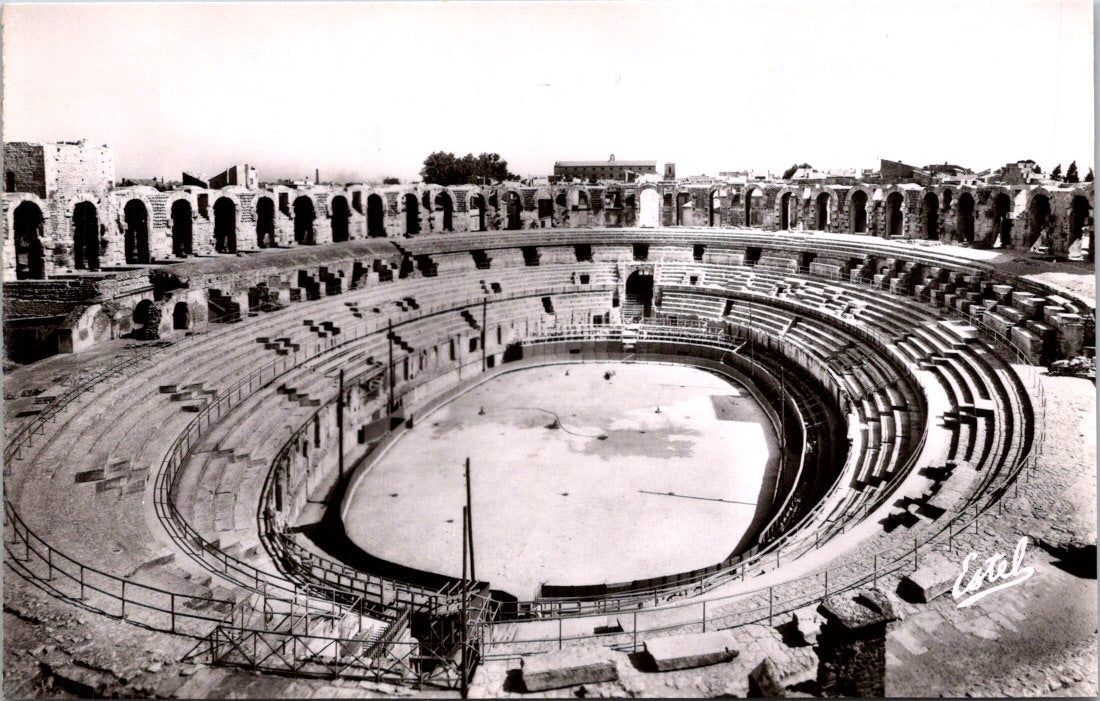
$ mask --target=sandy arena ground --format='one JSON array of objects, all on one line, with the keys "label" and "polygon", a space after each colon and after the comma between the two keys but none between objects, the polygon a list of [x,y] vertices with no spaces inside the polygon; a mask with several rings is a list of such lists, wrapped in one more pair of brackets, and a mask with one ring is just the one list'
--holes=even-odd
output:
[{"label": "sandy arena ground", "polygon": [[666,575],[715,564],[730,554],[752,521],[766,469],[778,459],[777,440],[762,409],[744,389],[699,369],[653,364],[592,363],[548,366],[508,373],[488,381],[427,416],[354,482],[341,509],[349,537],[368,553],[415,568],[457,576],[461,573],[461,517],[464,500],[463,461],[468,456],[472,462],[473,514],[478,578],[524,599],[535,594],[540,584],[592,584]]}]

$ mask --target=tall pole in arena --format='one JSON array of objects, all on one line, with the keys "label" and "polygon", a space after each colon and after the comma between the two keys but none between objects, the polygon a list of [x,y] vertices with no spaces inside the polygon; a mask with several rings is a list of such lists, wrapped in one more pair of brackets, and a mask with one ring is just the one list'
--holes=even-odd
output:
[{"label": "tall pole in arena", "polygon": [[474,553],[474,546],[472,524],[472,508],[470,459],[467,457],[465,463],[466,507],[466,527],[468,534],[469,542],[470,578],[473,582],[477,580]]},{"label": "tall pole in arena", "polygon": [[462,573],[461,594],[460,637],[461,658],[460,663],[460,692],[463,699],[468,697],[467,656],[467,550],[468,544],[467,540],[468,510],[464,505],[462,523]]}]

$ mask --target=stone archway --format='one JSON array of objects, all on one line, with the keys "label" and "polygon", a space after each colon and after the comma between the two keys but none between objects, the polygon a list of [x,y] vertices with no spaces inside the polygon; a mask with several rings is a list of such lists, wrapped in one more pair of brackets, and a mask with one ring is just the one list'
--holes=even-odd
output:
[{"label": "stone archway", "polygon": [[314,224],[316,213],[312,200],[305,196],[300,196],[293,201],[294,216],[294,228],[295,242],[299,244],[315,244],[315,233]]},{"label": "stone archway", "polygon": [[925,194],[922,203],[922,208],[925,238],[929,240],[939,240],[939,199],[934,192],[929,192]]},{"label": "stone archway", "polygon": [[386,237],[384,218],[385,214],[385,209],[383,198],[377,194],[370,194],[367,198],[367,229],[368,237]]},{"label": "stone archway", "polygon": [[420,232],[419,209],[419,203],[415,194],[409,193],[404,196],[405,212],[406,234],[417,234]]},{"label": "stone archway", "polygon": [[868,194],[861,190],[857,190],[852,195],[850,199],[850,223],[851,233],[867,233],[867,225],[868,219],[867,210]]},{"label": "stone archway", "polygon": [[237,210],[235,202],[227,197],[220,197],[215,202],[213,207],[214,215],[214,228],[215,250],[220,253],[235,253],[237,249],[236,234],[236,218]]},{"label": "stone archway", "polygon": [[84,201],[75,205],[72,218],[73,234],[73,252],[74,268],[79,269],[98,270],[100,253],[98,212],[94,204]]},{"label": "stone archway", "polygon": [[261,197],[256,202],[256,226],[257,244],[258,248],[275,247],[275,210],[274,201],[269,197]]},{"label": "stone archway", "polygon": [[453,201],[449,193],[442,191],[435,196],[434,206],[442,213],[442,230],[449,232],[453,231],[453,214],[454,208]]},{"label": "stone archway", "polygon": [[172,223],[172,237],[173,255],[182,258],[193,253],[192,233],[193,221],[193,213],[190,201],[183,199],[178,199],[172,204],[170,212]]},{"label": "stone archway", "polygon": [[904,235],[904,196],[899,192],[893,192],[886,199],[884,215],[885,221],[885,232],[887,237],[899,237]]},{"label": "stone archway", "polygon": [[125,223],[124,242],[125,259],[128,264],[146,264],[150,262],[150,254],[148,230],[148,211],[144,203],[138,199],[131,199],[125,204],[123,215]]},{"label": "stone archway", "polygon": [[330,203],[330,208],[332,239],[333,242],[345,242],[349,240],[349,224],[350,212],[347,200],[344,196],[338,195],[333,197]]},{"label": "stone archway", "polygon": [[16,264],[16,279],[45,279],[45,254],[42,239],[44,217],[38,205],[29,201],[23,201],[13,211],[13,230]]},{"label": "stone archway", "polygon": [[956,206],[956,236],[959,241],[965,243],[970,243],[974,241],[975,227],[975,220],[974,216],[975,206],[975,201],[973,195],[968,192],[964,192],[958,198]]}]

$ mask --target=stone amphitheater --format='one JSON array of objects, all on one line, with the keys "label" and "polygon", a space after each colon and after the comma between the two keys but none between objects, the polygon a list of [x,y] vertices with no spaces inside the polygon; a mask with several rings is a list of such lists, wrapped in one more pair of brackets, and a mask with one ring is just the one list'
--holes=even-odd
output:
[{"label": "stone amphitheater", "polygon": [[[5,145],[4,326],[5,341],[4,696],[306,697],[425,696],[1071,695],[1096,694],[1095,475],[1095,381],[1050,368],[1089,367],[1094,353],[1093,192],[1090,186],[693,181],[587,185],[237,187],[117,187],[109,150],[82,143]],[[738,379],[751,389],[782,441],[769,509],[725,558],[704,567],[623,581],[544,585],[532,595],[375,557],[350,545],[338,515],[349,482],[433,411],[487,381],[524,368],[611,362],[680,364]],[[972,551],[978,560],[1016,549],[1034,575],[965,607],[951,590]]]}]

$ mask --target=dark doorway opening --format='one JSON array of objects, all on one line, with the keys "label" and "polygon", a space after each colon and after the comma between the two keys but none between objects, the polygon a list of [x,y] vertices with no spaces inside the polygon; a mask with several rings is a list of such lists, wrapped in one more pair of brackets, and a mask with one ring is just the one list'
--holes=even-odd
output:
[{"label": "dark doorway opening", "polygon": [[41,237],[43,229],[43,216],[39,207],[32,202],[24,201],[13,212],[13,229],[16,259],[16,279],[45,279],[45,256]]},{"label": "dark doorway opening", "polygon": [[214,202],[214,228],[215,248],[218,253],[235,253],[237,249],[236,236],[236,204],[230,199],[226,197],[221,197]]},{"label": "dark doorway opening", "polygon": [[74,207],[73,216],[74,268],[79,269],[98,270],[100,249],[99,238],[99,226],[96,206],[89,202],[80,202]]},{"label": "dark doorway opening", "polygon": [[894,192],[887,197],[885,210],[886,228],[886,235],[890,237],[903,236],[904,218],[903,208],[904,204],[904,196],[900,193]]},{"label": "dark doorway opening", "polygon": [[304,195],[295,199],[293,203],[294,215],[295,242],[299,244],[315,244],[315,237],[314,222],[316,214],[312,200]]},{"label": "dark doorway opening", "polygon": [[852,233],[865,233],[867,230],[867,194],[862,191],[857,191],[852,195],[851,202],[851,219]]},{"label": "dark doorway opening", "polygon": [[257,244],[258,248],[275,247],[275,208],[273,200],[268,197],[260,197],[256,203],[256,224]]},{"label": "dark doorway opening", "polygon": [[973,242],[975,230],[975,221],[974,217],[975,203],[973,196],[969,193],[964,193],[958,197],[956,216],[956,234],[959,241],[967,243]]},{"label": "dark doorway opening", "polygon": [[349,240],[349,222],[350,212],[347,200],[342,196],[337,196],[332,199],[330,206],[332,238],[333,242],[345,242]]},{"label": "dark doorway opening", "polygon": [[148,213],[147,209],[142,201],[135,199],[127,202],[124,208],[124,218],[126,226],[124,237],[125,260],[129,264],[145,264],[150,262],[150,257],[148,233]]},{"label": "dark doorway opening", "polygon": [[173,202],[171,209],[173,256],[184,257],[193,253],[192,240],[193,212],[189,201],[180,199]]},{"label": "dark doorway opening", "polygon": [[509,230],[516,230],[521,229],[522,225],[521,215],[522,209],[522,202],[520,196],[514,192],[508,192],[505,197],[507,221],[506,228]]},{"label": "dark doorway opening", "polygon": [[822,231],[827,230],[829,221],[828,212],[829,201],[830,197],[828,193],[820,193],[816,199],[816,229]]},{"label": "dark doorway opening", "polygon": [[173,311],[173,328],[176,330],[185,330],[190,328],[190,311],[186,302],[179,302],[175,304]]},{"label": "dark doorway opening", "polygon": [[440,192],[435,199],[435,207],[442,212],[442,230],[449,232],[453,231],[453,201],[450,195],[446,192]]},{"label": "dark doorway opening", "polygon": [[419,203],[415,194],[409,193],[404,196],[406,227],[406,234],[418,234],[420,231],[419,208]]},{"label": "dark doorway opening", "polygon": [[384,206],[382,197],[376,194],[370,194],[367,199],[367,224],[369,237],[386,237],[384,222]]},{"label": "dark doorway opening", "polygon": [[925,237],[929,240],[939,240],[939,200],[935,193],[929,192],[924,196],[922,206],[924,217]]},{"label": "dark doorway opening", "polygon": [[627,279],[625,287],[625,299],[622,309],[623,321],[628,323],[648,317],[652,314],[653,276],[649,274],[644,274],[640,271],[635,271]]}]

